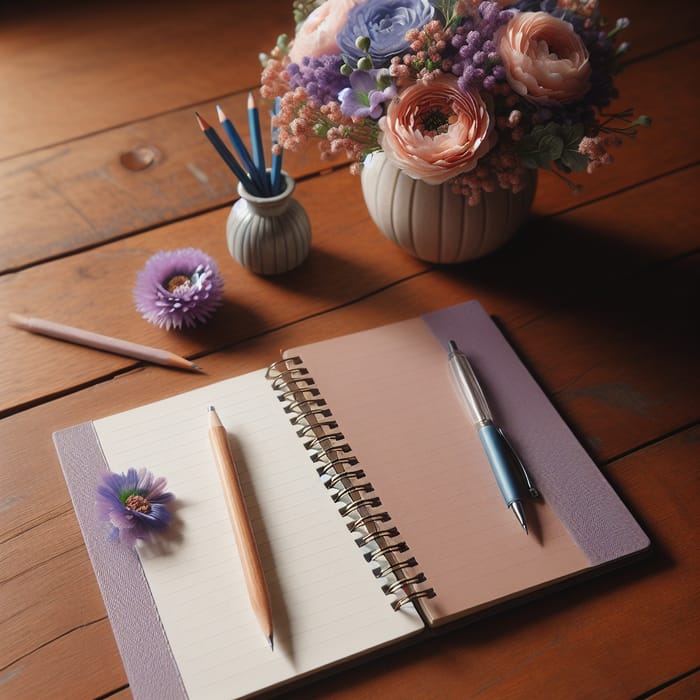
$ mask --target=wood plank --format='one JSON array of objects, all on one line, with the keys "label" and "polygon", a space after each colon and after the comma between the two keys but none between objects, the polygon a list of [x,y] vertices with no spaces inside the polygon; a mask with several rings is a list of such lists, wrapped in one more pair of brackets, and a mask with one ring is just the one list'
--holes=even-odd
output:
[{"label": "wood plank", "polygon": [[[227,204],[238,198],[235,178],[200,131],[194,115],[197,110],[213,125],[218,125],[215,106],[219,101],[248,142],[246,91],[112,129],[25,155],[0,162],[0,215],[5,223],[0,238],[0,272],[6,272],[118,238],[125,235]],[[285,155],[284,168],[296,179],[319,171],[321,167],[315,146],[306,152]],[[141,153],[152,163],[142,170],[129,169],[122,164],[122,155]],[[265,128],[264,141],[269,144],[269,133]]]},{"label": "wood plank", "polygon": [[[82,326],[191,356],[205,353],[265,331],[349,302],[429,268],[381,238],[352,193],[360,184],[345,170],[324,176],[321,187],[314,181],[300,183],[297,196],[312,218],[313,238],[311,256],[301,268],[277,279],[260,278],[240,268],[226,251],[223,233],[227,211],[220,210],[74,256],[0,279],[0,323],[5,323],[9,311],[24,312]],[[628,279],[654,263],[668,260],[695,248],[697,238],[694,220],[680,217],[674,222],[657,222],[654,206],[659,199],[679,208],[694,192],[693,178],[679,174],[630,191],[615,200],[606,200],[575,211],[559,219],[531,219],[518,239],[497,255],[469,264],[439,268],[438,275],[451,278],[466,298],[493,294],[509,306],[518,307],[522,320],[542,315],[566,300],[570,302],[604,294],[620,295],[629,301]],[[196,332],[166,333],[140,319],[132,306],[131,291],[137,271],[155,251],[190,245],[195,242],[220,262],[227,285],[224,306],[211,324]],[[0,413],[134,366],[134,362],[7,328],[5,344],[6,361],[0,367]],[[664,300],[682,281],[677,278],[659,297]],[[553,301],[550,290],[557,288],[558,299]],[[57,297],[56,284],[67,292]]]},{"label": "wood plank", "polygon": [[700,9],[694,0],[681,0],[673,5],[673,12],[667,12],[663,6],[643,6],[636,0],[601,0],[598,4],[602,14],[612,27],[617,19],[625,17],[630,20],[630,24],[620,37],[631,45],[625,60],[630,61],[637,60],[641,57],[656,53],[670,46],[698,39],[697,27],[700,22]]},{"label": "wood plank", "polygon": [[[154,346],[163,347],[188,356],[211,350],[347,302],[428,267],[406,255],[384,240],[372,229],[366,210],[357,211],[357,199],[346,194],[360,184],[345,170],[324,177],[321,188],[316,181],[299,183],[297,199],[307,208],[312,224],[313,248],[309,259],[298,269],[278,278],[261,278],[241,268],[229,255],[225,241],[225,224],[228,211],[223,209],[106,246],[0,279],[0,323],[7,323],[7,313],[13,309],[88,328]],[[172,249],[196,244],[218,260],[227,285],[224,305],[213,322],[197,332],[167,333],[141,319],[133,307],[132,290],[137,273],[150,255],[161,249]],[[8,328],[6,351],[13,361],[0,369],[0,395],[3,408],[38,399],[134,365],[133,361],[35,336]],[[56,284],[73,289],[68,295],[56,296]],[[324,215],[330,201],[333,205],[333,218]]]},{"label": "wood plank", "polygon": [[120,2],[62,2],[22,7],[22,3],[3,4],[0,28],[0,83],[4,88],[3,108],[0,112],[0,159],[73,139],[258,85],[260,68],[258,54],[273,47],[278,35],[291,27],[291,3],[287,0],[237,3],[210,0],[205,7],[185,0],[173,0],[166,4],[124,0]]},{"label": "wood plank", "polygon": [[[5,222],[0,236],[0,272],[12,270],[215,207],[222,206],[236,198],[234,180],[192,120],[194,109],[199,109],[215,123],[215,102],[204,102],[0,162],[0,218]],[[614,165],[599,169],[593,176],[582,174],[572,178],[585,189],[577,196],[556,176],[542,172],[534,210],[541,215],[552,214],[576,206],[696,162],[697,154],[687,145],[694,142],[698,98],[685,89],[685,77],[676,67],[683,64],[689,71],[700,70],[700,42],[686,44],[631,65],[618,79],[622,96],[615,104],[620,109],[631,106],[654,117],[654,126],[642,130],[636,140],[626,139]],[[286,156],[286,168],[297,178],[329,167],[319,160],[315,143],[305,153]],[[143,147],[154,149],[158,154],[153,165],[139,172],[129,171],[120,164],[120,154]],[[221,100],[237,124],[245,124],[244,94],[234,94]],[[359,197],[357,207],[365,207]],[[357,183],[352,192],[360,192]]]},{"label": "wood plank", "polygon": [[649,700],[686,700],[689,698],[695,698],[700,697],[700,672],[696,671],[694,673],[670,684],[657,692],[649,695]]},{"label": "wood plank", "polygon": [[[73,533],[71,547],[64,551],[55,534],[67,539],[64,517],[40,526],[41,536],[56,546],[55,551],[41,557],[41,561],[19,573],[2,581],[3,607],[9,614],[3,622],[4,633],[0,645],[0,667],[4,668],[25,657],[36,649],[47,645],[62,637],[69,630],[85,627],[106,616],[104,605],[99,596],[94,595],[95,585],[93,571],[74,518],[71,519],[69,528]],[[26,537],[15,539],[3,555],[10,563],[19,561],[23,567],[23,552],[15,548],[27,545],[28,551],[36,551],[35,534],[31,530]],[[42,620],[41,628],[33,628],[37,620]],[[56,601],[62,601],[57,607]]]},{"label": "wood plank", "polygon": [[[105,618],[71,630],[8,667],[0,671],[0,686],[2,695],[13,700],[35,700],[39,698],[97,698],[126,684],[127,680],[108,620]],[[119,698],[125,700],[132,697],[129,691]]]}]

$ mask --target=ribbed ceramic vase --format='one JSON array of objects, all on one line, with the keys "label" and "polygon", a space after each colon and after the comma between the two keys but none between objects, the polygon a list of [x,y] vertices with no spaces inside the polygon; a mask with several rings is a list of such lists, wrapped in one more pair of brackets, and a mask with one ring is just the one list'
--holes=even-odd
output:
[{"label": "ribbed ceramic vase", "polygon": [[505,190],[483,193],[481,203],[469,206],[466,197],[453,192],[449,183],[433,185],[411,178],[379,152],[372,155],[362,167],[361,180],[363,195],[370,215],[382,234],[412,255],[424,261],[438,263],[456,263],[479,258],[501,247],[512,238],[529,214],[537,184],[537,172],[528,170],[525,188],[516,194]]},{"label": "ribbed ceramic vase", "polygon": [[242,266],[258,274],[269,275],[284,273],[299,266],[308,256],[311,240],[311,229],[308,217],[303,207],[292,196],[295,186],[295,180],[283,173],[285,186],[281,194],[271,197],[252,196],[240,183],[237,190],[241,198],[233,204],[226,224],[226,235],[229,252]]}]

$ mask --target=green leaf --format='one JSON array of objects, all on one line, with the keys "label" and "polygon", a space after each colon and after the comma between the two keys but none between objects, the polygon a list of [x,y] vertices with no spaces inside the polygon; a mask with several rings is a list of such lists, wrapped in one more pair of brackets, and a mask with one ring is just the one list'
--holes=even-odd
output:
[{"label": "green leaf", "polygon": [[560,161],[569,171],[580,172],[586,170],[588,163],[588,158],[576,150],[569,149],[563,151]]},{"label": "green leaf", "polygon": [[549,168],[549,161],[541,156],[538,140],[529,135],[518,142],[517,149],[518,154],[524,166],[530,169],[545,168]]},{"label": "green leaf", "polygon": [[583,137],[585,132],[583,124],[576,124],[571,126],[560,126],[560,132],[564,141],[562,153],[560,157],[561,165],[569,171],[579,172],[585,170],[588,165],[588,159],[578,151],[579,145]]},{"label": "green leaf", "polygon": [[564,147],[564,142],[560,137],[552,135],[544,135],[539,142],[539,147],[540,153],[544,156],[546,156],[548,161],[556,161],[561,157]]}]

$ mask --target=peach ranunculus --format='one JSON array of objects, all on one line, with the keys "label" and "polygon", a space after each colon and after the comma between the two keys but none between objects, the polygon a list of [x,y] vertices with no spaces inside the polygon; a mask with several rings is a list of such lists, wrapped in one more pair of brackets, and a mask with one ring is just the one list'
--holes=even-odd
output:
[{"label": "peach ranunculus", "polygon": [[380,144],[387,158],[411,177],[433,184],[440,184],[460,174],[474,169],[479,159],[491,149],[497,138],[493,130],[494,122],[491,106],[475,91],[466,93],[460,90],[456,76],[443,74],[428,81],[418,82],[403,90],[388,106],[386,115],[380,119]]},{"label": "peach ranunculus", "polygon": [[566,103],[580,98],[589,90],[591,69],[588,52],[581,39],[575,32],[571,24],[544,12],[525,12],[515,16],[497,34],[496,43],[506,71],[508,82],[515,92],[536,103]]},{"label": "peach ranunculus", "polygon": [[366,0],[327,0],[307,17],[298,29],[295,36],[289,52],[290,61],[300,64],[304,56],[313,57],[324,55],[335,55],[341,52],[336,40],[336,35],[346,22],[349,11],[356,5],[360,4]]}]

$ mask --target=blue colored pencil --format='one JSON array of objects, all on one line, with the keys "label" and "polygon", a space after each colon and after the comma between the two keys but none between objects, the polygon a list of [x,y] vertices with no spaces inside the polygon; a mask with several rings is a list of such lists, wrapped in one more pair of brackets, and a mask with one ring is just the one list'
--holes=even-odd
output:
[{"label": "blue colored pencil", "polygon": [[239,164],[215,131],[198,113],[195,113],[199,126],[204,134],[247,191],[256,196],[262,196],[262,194],[258,189],[245,171]]},{"label": "blue colored pencil", "polygon": [[251,157],[249,152],[234,125],[224,112],[221,106],[217,105],[217,112],[219,120],[238,156],[243,166],[253,180],[259,191],[264,191],[265,187],[265,183]]},{"label": "blue colored pencil", "polygon": [[[260,125],[259,114],[252,93],[249,93],[247,106],[248,110],[248,120],[251,142],[253,159],[257,169],[267,184],[267,176],[263,146]],[[269,195],[269,187],[266,188]]]},{"label": "blue colored pencil", "polygon": [[[275,195],[279,194],[281,189],[281,175],[283,150],[279,150],[277,154],[278,140],[278,127],[272,126],[272,143],[273,147],[271,169],[270,177],[272,194]],[[280,102],[280,98],[276,97],[272,114],[273,118],[279,113]]]}]

